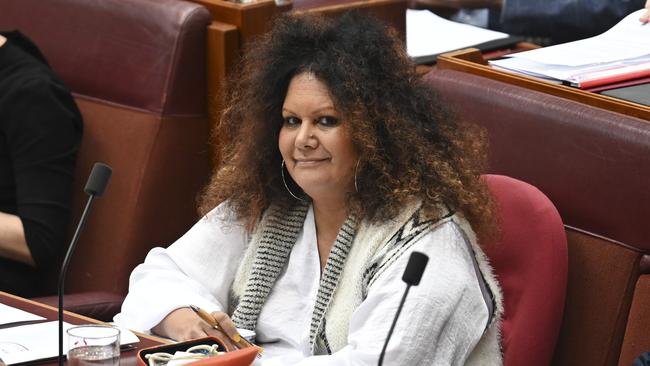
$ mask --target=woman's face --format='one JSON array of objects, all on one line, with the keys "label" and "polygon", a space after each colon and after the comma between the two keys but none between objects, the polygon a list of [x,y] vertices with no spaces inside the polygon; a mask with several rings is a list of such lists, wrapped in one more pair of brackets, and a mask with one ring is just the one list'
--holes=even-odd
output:
[{"label": "woman's face", "polygon": [[349,131],[349,127],[335,108],[327,86],[310,73],[305,72],[294,76],[289,85],[282,109],[283,123],[279,136],[279,148],[289,173],[295,182],[312,198],[341,195],[354,189],[354,177],[358,156],[353,146]]}]

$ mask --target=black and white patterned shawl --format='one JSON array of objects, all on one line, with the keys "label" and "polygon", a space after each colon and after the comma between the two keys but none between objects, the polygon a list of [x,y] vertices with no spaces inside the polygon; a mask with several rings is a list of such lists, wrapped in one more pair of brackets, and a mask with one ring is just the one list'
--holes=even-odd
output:
[{"label": "black and white patterned shawl", "polygon": [[[261,233],[258,246],[254,257],[250,274],[246,281],[244,290],[235,307],[232,318],[237,327],[247,329],[254,330],[261,310],[279,275],[286,265],[291,251],[304,224],[305,217],[309,207],[308,203],[299,203],[290,208],[275,206],[270,207],[267,213],[266,225],[260,229]],[[313,354],[326,354],[331,353],[325,337],[325,316],[342,273],[345,262],[353,241],[358,223],[356,218],[351,215],[344,223],[338,234],[322,273],[319,287],[311,322],[310,339]]]},{"label": "black and white patterned shawl", "polygon": [[[366,241],[362,247],[368,245],[366,263],[360,265],[360,299],[366,298],[368,290],[383,272],[387,268],[424,235],[450,219],[456,224],[455,215],[447,210],[441,211],[441,219],[433,221],[423,216],[418,203],[403,212],[408,216],[394,222],[394,231],[384,236],[381,228],[359,223],[355,217],[348,217],[337,237],[321,275],[319,287],[311,321],[310,335],[311,353],[315,355],[331,354],[334,348],[340,348],[341,340],[337,338],[338,327],[345,326],[339,323],[336,329],[328,329],[327,334],[334,337],[328,341],[326,334],[326,316],[329,309],[337,307],[335,292],[344,288],[345,284],[339,285],[348,256],[355,256],[351,251],[353,242],[358,235],[357,240]],[[258,317],[265,302],[282,271],[286,266],[292,249],[303,227],[309,207],[309,203],[299,203],[292,207],[271,206],[266,213],[251,244],[250,261],[239,269],[243,272],[242,287],[231,294],[232,319],[239,328],[255,330]],[[475,268],[488,309],[497,308],[490,311],[491,321],[487,322],[490,330],[480,343],[488,345],[479,349],[475,357],[478,361],[471,364],[483,365],[485,359],[500,359],[499,323],[502,312],[502,299],[498,284],[480,247],[473,248],[469,237],[465,236],[465,241],[473,255]],[[369,232],[374,232],[374,239],[367,241]],[[476,257],[477,251],[481,259],[479,264]]]}]

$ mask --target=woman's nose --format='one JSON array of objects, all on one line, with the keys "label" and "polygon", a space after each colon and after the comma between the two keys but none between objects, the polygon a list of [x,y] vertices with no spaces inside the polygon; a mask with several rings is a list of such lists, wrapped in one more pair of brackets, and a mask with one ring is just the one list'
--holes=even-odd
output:
[{"label": "woman's nose", "polygon": [[316,146],[317,142],[316,138],[314,136],[314,127],[310,121],[303,120],[297,132],[297,135],[295,140],[295,144],[297,148],[301,148],[310,147],[312,148]]}]

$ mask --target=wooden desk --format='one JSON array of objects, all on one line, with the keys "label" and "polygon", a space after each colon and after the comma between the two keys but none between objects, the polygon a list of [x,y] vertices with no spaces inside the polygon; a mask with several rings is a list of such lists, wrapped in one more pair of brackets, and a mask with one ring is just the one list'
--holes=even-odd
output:
[{"label": "wooden desk", "polygon": [[[509,54],[540,48],[540,46],[529,42],[519,42],[513,45],[485,52],[478,51],[478,55],[473,51],[471,53],[471,61],[483,65],[487,65],[487,61],[499,58]],[[416,64],[416,71],[419,75],[423,75],[432,70],[436,67],[436,64]],[[475,50],[472,48],[470,49],[465,49],[457,51],[451,51],[438,56],[439,57],[446,57],[451,55],[453,58],[459,51],[463,58],[464,57],[470,57],[470,56],[464,56],[468,50]],[[443,58],[443,66],[440,68],[449,68],[453,69],[453,66],[448,65],[449,61],[448,58]]]},{"label": "wooden desk", "polygon": [[554,84],[535,78],[523,75],[506,72],[490,67],[477,49],[471,48],[440,55],[437,60],[437,69],[450,69],[469,73],[549,94],[615,112],[644,119],[650,121],[650,107],[635,103],[563,85]]},{"label": "wooden desk", "polygon": [[382,20],[397,29],[400,35],[405,39],[406,23],[406,0],[328,0],[324,1],[304,0],[291,1],[281,6],[276,5],[275,0],[256,0],[246,3],[241,3],[219,0],[191,0],[206,7],[216,21],[234,25],[238,31],[240,46],[243,46],[253,38],[265,32],[270,28],[273,17],[283,12],[290,11],[298,13],[319,13],[328,16],[337,16],[346,11],[353,10],[372,15]]},{"label": "wooden desk", "polygon": [[[27,311],[34,314],[44,317],[49,321],[58,319],[58,312],[57,308],[26,299],[13,295],[4,292],[0,292],[0,303]],[[141,342],[136,344],[134,349],[121,351],[120,366],[137,366],[137,361],[136,357],[139,349],[161,344],[166,343],[166,341],[160,338],[145,335],[141,334],[137,334]],[[64,321],[73,324],[86,324],[91,323],[102,324],[102,322],[86,317],[66,311],[64,315]],[[44,365],[58,365],[58,361],[46,361],[38,363]]]}]

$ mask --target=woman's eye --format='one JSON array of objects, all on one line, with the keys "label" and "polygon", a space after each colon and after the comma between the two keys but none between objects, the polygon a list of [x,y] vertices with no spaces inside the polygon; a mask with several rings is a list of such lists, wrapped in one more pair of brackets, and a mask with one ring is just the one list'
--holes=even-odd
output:
[{"label": "woman's eye", "polygon": [[325,116],[318,118],[318,124],[327,127],[332,127],[338,125],[338,121],[339,122],[337,118],[329,116]]},{"label": "woman's eye", "polygon": [[284,124],[288,126],[295,126],[299,125],[301,121],[298,118],[294,117],[285,117],[284,120]]}]

